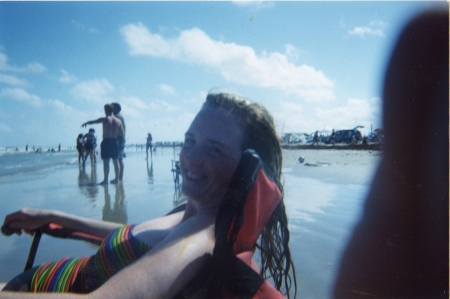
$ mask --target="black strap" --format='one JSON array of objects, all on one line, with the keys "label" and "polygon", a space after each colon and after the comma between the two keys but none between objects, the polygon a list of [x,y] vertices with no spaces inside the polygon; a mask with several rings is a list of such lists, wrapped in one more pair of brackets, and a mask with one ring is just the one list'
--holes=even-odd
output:
[{"label": "black strap", "polygon": [[199,291],[202,290],[207,292],[207,298],[212,299],[221,298],[223,285],[225,287],[235,295],[242,299],[249,299],[253,297],[263,283],[265,279],[253,270],[253,269],[233,254],[225,250],[222,252],[212,257],[204,268],[197,274],[195,278],[188,283],[173,299],[186,299],[190,298]]},{"label": "black strap", "polygon": [[[230,251],[243,221],[244,207],[249,193],[255,181],[258,170],[262,167],[260,159],[256,152],[253,150],[246,150],[243,154],[233,177],[228,190],[218,212],[215,225],[215,235],[216,239],[215,248],[221,249],[226,245]],[[231,238],[227,238],[231,227]],[[232,228],[231,226],[234,218],[237,217]]]},{"label": "black strap", "polygon": [[34,263],[35,258],[38,247],[42,234],[42,233],[40,229],[39,229],[35,232],[34,236],[30,249],[26,264],[24,268],[24,271],[31,269]]},{"label": "black strap", "polygon": [[[231,248],[242,225],[244,213],[244,207],[249,193],[255,181],[258,170],[262,167],[262,163],[257,153],[253,150],[245,150],[235,172],[226,195],[219,209],[216,220],[215,229],[215,234],[216,240],[212,258],[197,276],[184,287],[174,298],[179,299],[184,299],[189,298],[194,294],[203,288],[207,293],[209,298],[221,298],[221,288],[224,286],[239,298],[246,299],[252,298],[264,281],[264,278],[257,273],[249,266],[232,254]],[[231,227],[231,237],[227,238]],[[232,225],[234,219],[233,228]]]},{"label": "black strap", "polygon": [[229,252],[225,252],[215,255],[214,260],[215,262],[220,263],[220,271],[216,271],[217,275],[214,277],[218,282],[240,298],[243,299],[251,299],[264,282],[264,278],[253,270],[253,269],[237,257]]}]

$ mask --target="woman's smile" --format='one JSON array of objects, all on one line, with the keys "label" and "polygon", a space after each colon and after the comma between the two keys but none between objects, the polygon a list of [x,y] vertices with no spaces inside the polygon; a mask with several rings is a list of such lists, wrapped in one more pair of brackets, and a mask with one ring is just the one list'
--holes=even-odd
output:
[{"label": "woman's smile", "polygon": [[201,110],[192,123],[185,135],[185,141],[180,154],[180,159],[181,173],[183,177],[182,190],[184,194],[200,203],[204,203],[208,205],[220,203],[223,196],[227,189],[241,156],[241,147],[242,133],[239,127],[236,117],[226,110],[214,107],[206,107]]},{"label": "woman's smile", "polygon": [[196,181],[200,179],[200,176],[193,173],[189,171],[186,171],[186,176],[184,177],[190,180]]}]

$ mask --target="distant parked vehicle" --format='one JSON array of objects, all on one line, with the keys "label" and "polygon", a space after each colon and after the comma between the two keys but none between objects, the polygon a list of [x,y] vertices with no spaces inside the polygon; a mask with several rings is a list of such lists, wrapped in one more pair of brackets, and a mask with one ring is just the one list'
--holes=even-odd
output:
[{"label": "distant parked vehicle", "polygon": [[[358,130],[356,129],[360,128],[364,128],[362,126],[358,126],[350,130],[338,130],[336,131],[336,135],[335,142],[338,143],[348,143],[348,144],[352,143],[353,135],[356,142],[357,143],[362,142],[362,133]],[[325,139],[324,143],[329,144],[330,142],[330,136],[329,136]]]},{"label": "distant parked vehicle", "polygon": [[293,144],[298,143],[304,143],[308,140],[309,136],[309,134],[305,133],[285,133],[281,139],[282,142],[287,143]]},{"label": "distant parked vehicle", "polygon": [[[330,137],[331,131],[329,130],[318,130],[319,138],[319,143],[326,143],[326,139]],[[315,134],[315,131],[311,133],[306,141],[306,143],[313,143],[313,139]]]},{"label": "distant parked vehicle", "polygon": [[368,136],[369,140],[369,142],[375,143],[379,143],[383,142],[384,138],[384,133],[383,129],[379,128],[378,128],[374,130],[373,133]]}]

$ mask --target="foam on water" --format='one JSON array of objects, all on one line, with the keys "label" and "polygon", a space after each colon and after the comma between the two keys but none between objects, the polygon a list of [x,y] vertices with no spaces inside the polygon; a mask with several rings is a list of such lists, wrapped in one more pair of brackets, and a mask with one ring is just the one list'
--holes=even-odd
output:
[{"label": "foam on water", "polygon": [[76,151],[70,150],[58,152],[41,152],[37,153],[33,152],[25,152],[3,151],[0,155],[0,179],[19,175],[36,174],[41,172],[45,172],[52,169],[60,167],[64,165],[73,164],[77,163]]}]

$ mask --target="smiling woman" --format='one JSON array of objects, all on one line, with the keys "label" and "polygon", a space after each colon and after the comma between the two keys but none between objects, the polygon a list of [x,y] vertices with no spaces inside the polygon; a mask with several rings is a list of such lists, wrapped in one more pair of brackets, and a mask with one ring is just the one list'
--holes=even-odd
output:
[{"label": "smiling woman", "polygon": [[196,201],[207,201],[208,204],[216,206],[221,199],[226,191],[241,156],[242,133],[237,123],[237,119],[224,108],[204,107],[196,116],[186,134],[184,145],[180,154],[180,159],[181,171],[183,178],[182,190],[185,195]]},{"label": "smiling woman", "polygon": [[[24,209],[6,216],[4,224],[17,231],[31,233],[44,226],[54,223],[68,229],[99,237],[104,240],[95,256],[50,262],[22,273],[7,284],[3,290],[15,293],[1,292],[0,298],[39,296],[35,294],[17,293],[17,291],[83,293],[89,293],[90,298],[175,298],[228,298],[245,292],[247,298],[258,298],[262,295],[271,298],[283,298],[281,291],[288,295],[293,284],[296,293],[295,273],[288,244],[289,236],[281,182],[281,150],[275,131],[272,118],[263,106],[234,95],[221,93],[208,95],[206,101],[187,131],[184,145],[180,154],[180,166],[183,177],[182,190],[188,199],[184,210],[135,225],[122,225],[115,223],[97,221],[50,210]],[[238,265],[239,271],[246,274],[234,285],[226,285],[227,278],[222,278],[222,272],[230,274],[234,265]],[[251,258],[257,246],[261,250],[261,272]],[[225,251],[217,242],[227,235],[231,235],[230,251]],[[192,282],[199,278],[206,277],[198,288],[192,289]],[[218,262],[217,254],[233,262],[233,267],[228,263]],[[229,207],[238,207],[235,216],[227,214]],[[241,186],[244,181],[252,183],[244,191],[235,186]],[[222,219],[230,221],[229,229],[223,230]],[[220,267],[219,275],[204,271],[212,266],[215,272]],[[45,298],[59,298],[62,294],[45,294]],[[243,198],[243,205],[235,205],[234,198]],[[275,284],[275,289],[264,278],[270,276]],[[83,295],[63,294],[63,298]]]}]

